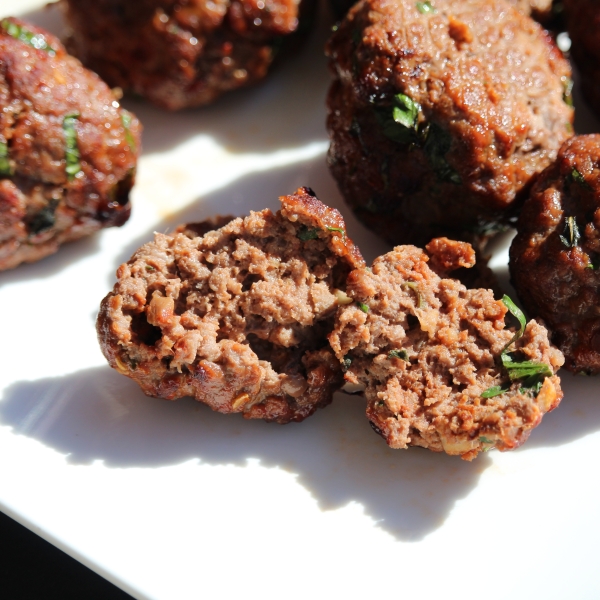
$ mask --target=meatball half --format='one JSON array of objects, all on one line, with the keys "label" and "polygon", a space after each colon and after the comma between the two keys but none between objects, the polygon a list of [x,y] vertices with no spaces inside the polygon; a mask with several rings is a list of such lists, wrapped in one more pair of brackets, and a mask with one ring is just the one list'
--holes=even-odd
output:
[{"label": "meatball half", "polygon": [[595,374],[600,373],[600,135],[575,136],[564,144],[555,163],[544,171],[533,188],[518,222],[518,233],[510,248],[510,270],[512,282],[526,310],[533,316],[542,318],[552,332],[552,340],[564,353],[566,361],[565,367],[571,371]]},{"label": "meatball half", "polygon": [[572,42],[571,53],[581,74],[581,82],[583,95],[600,119],[600,3],[596,0],[563,0],[565,11],[568,32]]},{"label": "meatball half", "polygon": [[[472,460],[480,451],[496,448],[502,451],[513,449],[524,442],[545,413],[555,408],[562,397],[559,378],[555,374],[564,361],[560,351],[550,346],[545,328],[534,321],[527,323],[509,298],[497,302],[489,290],[466,288],[457,280],[444,277],[448,271],[474,264],[470,245],[437,238],[427,246],[428,254],[413,246],[400,246],[375,260],[371,269],[361,268],[349,273],[346,292],[355,302],[337,310],[336,328],[329,337],[331,345],[345,369],[345,379],[354,391],[363,390],[368,403],[367,416],[373,428],[393,448],[418,446]],[[505,316],[509,308],[522,321],[519,331],[505,326]]]},{"label": "meatball half", "polygon": [[561,143],[572,134],[573,110],[563,98],[571,68],[547,33],[539,25],[503,0],[437,0],[425,3],[409,0],[363,0],[354,5],[326,46],[334,79],[328,95],[329,166],[348,204],[365,224],[392,243],[414,243],[421,246],[438,235],[471,239],[512,222],[533,178],[555,158]]},{"label": "meatball half", "polygon": [[62,243],[75,240],[105,227],[123,224],[130,215],[129,192],[134,182],[141,128],[135,116],[120,108],[111,91],[97,76],[84,68],[78,60],[68,55],[58,39],[43,30],[16,19],[6,18],[0,24],[0,270],[12,268],[22,263],[35,261],[55,252]]},{"label": "meatball half", "polygon": [[158,106],[171,110],[207,104],[225,92],[262,80],[283,44],[291,35],[303,29],[312,15],[314,0],[132,0],[66,0],[67,18],[72,28],[71,44],[73,51],[85,65],[97,72],[111,85],[142,95]]},{"label": "meatball half", "polygon": [[327,343],[327,334],[332,331],[337,304],[346,301],[345,282],[348,272],[365,264],[360,254],[346,234],[341,213],[322,204],[308,188],[300,188],[294,195],[281,197],[282,209],[274,215],[269,209],[232,220],[221,228],[203,234],[207,226],[183,226],[173,235],[156,234],[155,240],[139,249],[127,264],[120,265],[114,290],[102,301],[97,327],[101,347],[111,366],[136,381],[147,395],[171,400],[190,395],[222,413],[241,412],[247,418],[260,418],[281,423],[300,421],[331,401],[332,395],[342,384],[342,369]]}]

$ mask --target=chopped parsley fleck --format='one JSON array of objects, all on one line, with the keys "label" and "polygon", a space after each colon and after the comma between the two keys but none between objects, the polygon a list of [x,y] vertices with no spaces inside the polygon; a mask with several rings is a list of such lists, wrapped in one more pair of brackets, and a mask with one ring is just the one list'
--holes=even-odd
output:
[{"label": "chopped parsley fleck", "polygon": [[600,261],[597,259],[595,260],[588,256],[589,263],[585,266],[586,269],[597,270],[600,268]]},{"label": "chopped parsley fleck", "polygon": [[7,19],[3,19],[0,25],[5,32],[12,37],[19,40],[33,48],[47,52],[53,57],[57,52],[47,43],[44,35],[39,34],[35,34],[24,27]]},{"label": "chopped parsley fleck", "polygon": [[369,311],[369,306],[366,304],[359,301],[356,301],[356,305],[357,305],[359,309],[365,313],[368,313]]},{"label": "chopped parsley fleck", "polygon": [[8,144],[5,142],[0,142],[0,176],[9,176],[13,174],[9,159],[9,155]]},{"label": "chopped parsley fleck", "polygon": [[40,233],[53,227],[55,223],[55,214],[56,208],[59,202],[55,199],[51,199],[47,205],[32,217],[28,225],[29,232],[33,235]]},{"label": "chopped parsley fleck", "polygon": [[79,117],[79,113],[70,113],[63,118],[63,129],[65,141],[65,154],[66,166],[65,170],[69,181],[72,181],[81,170],[80,157],[80,153],[77,144],[77,138],[76,123]]},{"label": "chopped parsley fleck", "polygon": [[155,267],[154,267],[150,265],[146,265],[145,268],[147,271],[151,272],[156,270]]},{"label": "chopped parsley fleck", "polygon": [[496,396],[500,395],[508,391],[508,388],[504,388],[498,385],[490,388],[486,390],[482,393],[480,397],[486,399],[492,398]]},{"label": "chopped parsley fleck", "polygon": [[319,228],[309,228],[303,225],[298,229],[297,237],[302,241],[306,241],[316,239],[318,238]]},{"label": "chopped parsley fleck", "polygon": [[434,123],[429,126],[426,136],[426,140],[423,149],[428,158],[437,177],[442,181],[446,181],[458,185],[462,182],[461,178],[457,171],[450,166],[447,160],[446,155],[450,149],[452,141],[451,135],[438,124]]},{"label": "chopped parsley fleck", "polygon": [[400,93],[395,95],[392,100],[392,107],[378,108],[374,111],[381,128],[384,136],[393,141],[402,144],[415,143],[417,139],[418,116],[421,109],[420,105],[405,94]]},{"label": "chopped parsley fleck", "polygon": [[566,217],[564,235],[560,235],[559,237],[561,241],[567,248],[571,248],[576,247],[579,243],[581,237],[576,221],[575,217]]},{"label": "chopped parsley fleck", "polygon": [[427,304],[419,290],[418,285],[414,282],[406,282],[403,284],[403,288],[412,290],[417,296],[417,308],[421,309],[425,308]]},{"label": "chopped parsley fleck", "polygon": [[410,362],[408,354],[406,350],[393,350],[388,353],[388,358],[398,358],[408,362]]},{"label": "chopped parsley fleck", "polygon": [[[502,364],[507,371],[510,379],[512,381],[542,376],[545,377],[552,376],[552,372],[547,364],[534,361],[515,361],[512,355],[508,353],[502,353],[501,358]],[[523,387],[533,387],[536,383],[532,381],[527,385],[525,381]]]},{"label": "chopped parsley fleck", "polygon": [[590,190],[592,189],[590,185],[589,185],[580,171],[579,171],[575,168],[573,168],[571,172],[571,176],[574,181],[586,189]]},{"label": "chopped parsley fleck", "polygon": [[484,444],[494,444],[494,440],[490,440],[484,436],[480,436],[479,439],[480,442]]},{"label": "chopped parsley fleck", "polygon": [[131,126],[131,114],[127,111],[123,110],[121,114],[121,121],[125,131],[125,138],[132,152],[135,153],[137,152],[137,146],[133,135],[130,128]]},{"label": "chopped parsley fleck", "polygon": [[432,14],[436,12],[436,10],[429,1],[430,0],[428,0],[424,2],[416,2],[416,7],[418,11],[422,14]]},{"label": "chopped parsley fleck", "polygon": [[561,79],[563,83],[563,100],[568,106],[572,107],[574,106],[572,92],[574,84],[573,80],[567,76],[563,76]]},{"label": "chopped parsley fleck", "polygon": [[520,328],[513,337],[504,348],[502,352],[504,354],[509,347],[516,341],[521,338],[525,330],[526,324],[526,318],[524,314],[516,305],[509,296],[505,294],[502,299],[503,304],[506,306],[509,311],[519,322]]},{"label": "chopped parsley fleck", "polygon": [[343,243],[346,239],[346,234],[345,229],[341,228],[331,227],[326,227],[327,231],[332,232],[337,232],[341,233]]},{"label": "chopped parsley fleck", "polygon": [[346,372],[350,367],[352,362],[352,358],[348,355],[345,355],[342,361],[342,371]]}]

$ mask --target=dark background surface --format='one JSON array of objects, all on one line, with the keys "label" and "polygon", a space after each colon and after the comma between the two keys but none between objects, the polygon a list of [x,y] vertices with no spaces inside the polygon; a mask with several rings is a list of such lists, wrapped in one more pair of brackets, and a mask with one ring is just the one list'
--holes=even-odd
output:
[{"label": "dark background surface", "polygon": [[110,583],[83,565],[4,514],[0,512],[0,548],[2,552],[0,563],[0,597],[4,600],[43,600],[47,599],[74,600],[132,600],[132,597]]}]

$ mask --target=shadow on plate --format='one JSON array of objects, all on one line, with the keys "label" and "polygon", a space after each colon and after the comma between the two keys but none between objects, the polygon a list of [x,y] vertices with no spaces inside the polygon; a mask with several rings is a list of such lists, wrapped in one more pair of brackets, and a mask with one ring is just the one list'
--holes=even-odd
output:
[{"label": "shadow on plate", "polygon": [[388,251],[391,248],[374,233],[369,231],[357,220],[349,207],[345,204],[329,171],[323,154],[314,158],[279,168],[256,172],[244,176],[225,186],[198,199],[181,211],[172,214],[166,219],[156,224],[148,231],[127,243],[119,254],[111,271],[109,286],[114,285],[114,272],[119,265],[128,260],[139,247],[152,240],[155,231],[162,232],[173,231],[178,224],[202,221],[216,215],[225,215],[246,216],[250,210],[259,211],[267,207],[277,211],[280,207],[278,196],[293,193],[298,187],[305,186],[311,187],[322,201],[328,205],[338,209],[344,217],[348,234],[363,252],[367,262],[371,262],[375,257]]},{"label": "shadow on plate", "polygon": [[365,513],[376,521],[379,527],[401,540],[419,540],[442,525],[457,500],[468,495],[490,462],[486,455],[471,463],[417,448],[402,452],[391,450],[370,428],[364,414],[364,400],[339,393],[332,406],[320,411],[302,423],[283,426],[256,421],[246,421],[239,415],[220,415],[191,399],[182,399],[174,403],[145,397],[135,383],[119,375],[107,366],[87,370],[62,377],[17,383],[7,389],[0,404],[0,422],[13,428],[14,433],[33,438],[65,455],[71,464],[88,464],[100,459],[110,468],[150,468],[177,464],[196,458],[205,464],[246,466],[249,459],[258,459],[264,468],[277,467],[298,475],[297,481],[313,495],[322,510],[335,510],[354,501],[364,506]]},{"label": "shadow on plate", "polygon": [[[170,150],[196,135],[210,136],[232,153],[271,152],[278,149],[299,147],[316,140],[325,140],[325,95],[330,81],[323,49],[333,22],[327,3],[323,2],[315,21],[315,27],[299,51],[288,57],[275,67],[265,80],[252,87],[225,94],[212,105],[170,113],[155,107],[142,99],[125,97],[122,104],[137,115],[144,126],[142,143],[144,155]],[[67,29],[60,10],[55,4],[45,8],[24,14],[23,18],[49,30],[63,38]]]}]

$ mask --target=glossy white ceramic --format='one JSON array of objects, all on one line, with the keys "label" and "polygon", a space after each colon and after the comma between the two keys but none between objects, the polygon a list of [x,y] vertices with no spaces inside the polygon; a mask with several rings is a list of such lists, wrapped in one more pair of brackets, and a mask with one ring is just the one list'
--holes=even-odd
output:
[{"label": "glossy white ceramic", "polygon": [[[0,509],[139,599],[246,598],[427,598],[495,600],[588,600],[600,598],[598,567],[600,531],[600,379],[564,375],[565,399],[517,452],[485,454],[471,463],[421,450],[393,451],[370,430],[361,399],[338,394],[333,405],[301,423],[283,427],[217,414],[189,399],[171,403],[145,397],[134,383],[109,369],[97,346],[94,324],[99,302],[113,285],[115,268],[156,230],[167,231],[179,223],[222,213],[245,214],[249,209],[276,208],[278,196],[306,184],[346,215],[349,232],[371,260],[387,247],[358,223],[344,205],[326,166],[325,97],[329,79],[322,50],[331,22],[325,9],[307,46],[260,87],[229,95],[212,107],[169,114],[139,102],[124,101],[145,123],[144,148],[133,198],[134,212],[129,224],[64,247],[53,257],[0,275],[1,338],[0,399]],[[60,34],[65,24],[56,8],[43,9],[39,0],[0,0],[0,14],[19,14]],[[576,91],[579,131],[599,130]],[[506,281],[506,240],[499,244],[493,264]]]}]

